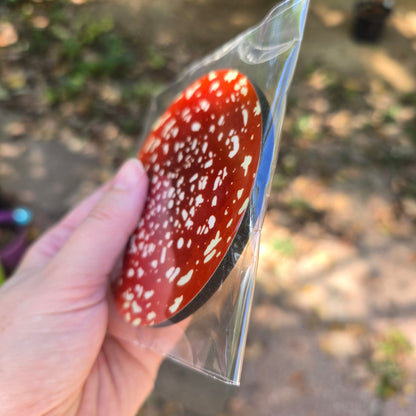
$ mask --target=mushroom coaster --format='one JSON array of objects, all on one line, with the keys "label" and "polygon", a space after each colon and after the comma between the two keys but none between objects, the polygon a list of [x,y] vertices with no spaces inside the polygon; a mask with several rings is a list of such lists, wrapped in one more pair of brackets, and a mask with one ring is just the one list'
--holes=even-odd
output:
[{"label": "mushroom coaster", "polygon": [[235,265],[250,237],[250,222],[259,215],[253,204],[253,189],[259,186],[256,178],[262,158],[267,160],[266,172],[272,160],[269,149],[265,148],[264,126],[269,110],[265,98],[241,72],[225,69],[211,72],[195,81],[180,94],[154,125],[138,156],[149,177],[149,193],[142,217],[129,243],[124,259],[122,270],[113,287],[117,306],[126,320],[136,326],[160,326],[181,321],[194,312],[216,291]]}]

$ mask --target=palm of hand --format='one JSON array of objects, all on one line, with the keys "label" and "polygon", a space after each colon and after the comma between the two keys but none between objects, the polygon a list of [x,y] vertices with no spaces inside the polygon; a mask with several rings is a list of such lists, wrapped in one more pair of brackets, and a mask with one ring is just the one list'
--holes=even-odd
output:
[{"label": "palm of hand", "polygon": [[[147,190],[147,180],[142,167],[136,162],[126,163],[114,180],[93,194],[46,234],[31,248],[15,276],[2,287],[0,295],[0,415],[89,415],[134,415],[152,388],[161,359],[161,355],[117,337],[117,320],[112,319],[113,312],[108,299],[108,278],[137,222],[143,207]],[[100,236],[112,236],[108,240]]]},{"label": "palm of hand", "polygon": [[[8,357],[7,363],[0,360],[2,370],[7,372],[7,367],[18,366],[26,370],[22,379],[7,380],[7,388],[1,391],[8,391],[9,396],[7,400],[2,400],[2,408],[0,414],[33,415],[133,415],[151,390],[160,360],[160,355],[132,344],[106,332],[108,321],[108,307],[105,295],[100,299],[89,298],[84,305],[71,301],[77,307],[66,309],[62,303],[58,305],[51,298],[58,299],[60,294],[44,291],[39,298],[19,304],[17,300],[24,293],[30,293],[35,286],[39,287],[39,278],[32,276],[32,280],[16,280],[16,284],[6,286],[5,291],[8,301],[0,311],[2,323],[7,321],[2,317],[13,316],[14,321],[4,328],[0,350],[2,357]],[[13,407],[13,412],[8,411],[7,402]],[[10,357],[9,351],[14,351],[14,356]],[[66,291],[69,300],[73,297]],[[15,404],[20,403],[16,412]]]}]

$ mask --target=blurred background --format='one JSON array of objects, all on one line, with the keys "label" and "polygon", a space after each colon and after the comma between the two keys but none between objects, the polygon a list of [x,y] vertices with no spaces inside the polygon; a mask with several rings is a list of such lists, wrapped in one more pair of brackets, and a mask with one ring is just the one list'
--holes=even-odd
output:
[{"label": "blurred background", "polygon": [[[241,386],[237,389],[209,380],[168,363],[163,366],[154,392],[138,415],[143,416],[215,415],[230,416],[353,416],[414,416],[416,407],[416,75],[416,5],[414,0],[397,0],[387,18],[367,8],[362,16],[374,15],[383,31],[380,37],[363,43],[351,35],[356,18],[353,0],[312,0],[296,74],[290,91],[277,169],[263,232],[257,282]],[[30,235],[37,235],[114,172],[125,158],[135,155],[150,97],[175,78],[184,67],[261,20],[276,2],[268,0],[111,0],[1,0],[0,11],[0,208],[24,204],[34,212]],[[0,229],[0,248],[14,236]]]}]

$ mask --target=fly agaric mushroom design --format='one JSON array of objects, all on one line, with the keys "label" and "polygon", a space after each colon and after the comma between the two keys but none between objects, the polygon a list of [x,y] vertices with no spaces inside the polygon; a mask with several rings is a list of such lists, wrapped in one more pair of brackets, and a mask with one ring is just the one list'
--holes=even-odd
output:
[{"label": "fly agaric mushroom design", "polygon": [[258,169],[262,145],[262,112],[260,100],[255,88],[243,74],[234,70],[218,70],[201,77],[184,90],[157,121],[138,155],[149,177],[149,193],[142,217],[129,243],[125,256],[121,273],[114,285],[114,292],[117,305],[125,319],[134,325],[157,326],[181,320],[201,306],[226,277],[222,275],[210,289],[210,283],[234,240],[247,209]]}]

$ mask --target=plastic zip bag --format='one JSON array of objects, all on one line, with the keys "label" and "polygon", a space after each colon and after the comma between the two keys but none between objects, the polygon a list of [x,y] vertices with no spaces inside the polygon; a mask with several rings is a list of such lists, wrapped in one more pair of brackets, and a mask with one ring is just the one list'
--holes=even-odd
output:
[{"label": "plastic zip bag", "polygon": [[[191,302],[176,316],[169,315],[166,321],[154,324],[155,313],[150,306],[153,300],[138,305],[133,298],[137,297],[148,300],[159,294],[152,290],[147,290],[139,283],[134,286],[129,278],[141,278],[144,271],[138,265],[139,261],[133,256],[132,265],[137,264],[137,270],[129,267],[124,269],[125,279],[117,278],[113,287],[127,285],[135,287],[136,293],[131,288],[121,293],[121,303],[120,310],[127,309],[123,316],[130,322],[126,322],[120,314],[111,314],[113,332],[133,343],[153,349],[185,365],[231,384],[239,384],[257,267],[261,229],[276,162],[281,127],[283,122],[287,93],[294,71],[302,38],[309,0],[287,0],[277,5],[259,25],[245,32],[187,69],[178,80],[154,99],[146,124],[146,140],[139,156],[147,151],[151,157],[158,126],[166,132],[170,125],[164,112],[174,104],[180,105],[183,91],[190,95],[201,86],[200,80],[207,83],[220,76],[230,81],[239,77],[240,84],[235,86],[240,89],[242,85],[254,88],[261,106],[261,140],[258,161],[250,194],[246,204],[239,211],[240,223],[228,247],[226,254],[218,258],[219,265]],[[144,320],[130,317],[133,312],[141,312],[147,307],[148,324],[140,325]],[[179,296],[170,307],[170,311],[176,311],[184,296]],[[137,252],[136,241],[132,236],[129,252]],[[177,287],[189,282],[191,272],[179,281]],[[176,269],[172,266],[166,273],[170,280]],[[161,257],[165,260],[166,248],[161,247]],[[159,283],[166,286],[167,282],[160,277]],[[139,235],[142,221],[136,231]],[[234,149],[230,143],[231,152],[234,156]],[[245,112],[244,123],[248,123]],[[155,123],[163,113],[162,119]],[[153,179],[158,182],[157,174]],[[189,248],[193,242],[189,239]],[[131,322],[139,324],[134,327]]]}]

